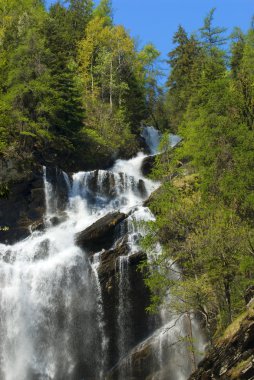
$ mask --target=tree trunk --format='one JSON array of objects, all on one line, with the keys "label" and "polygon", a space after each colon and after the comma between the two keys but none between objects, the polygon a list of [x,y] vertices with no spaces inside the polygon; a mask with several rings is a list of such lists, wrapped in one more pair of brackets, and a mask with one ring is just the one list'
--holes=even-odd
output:
[{"label": "tree trunk", "polygon": [[113,63],[111,58],[110,69],[110,108],[112,113],[113,105],[113,93],[112,95],[113,91]]},{"label": "tree trunk", "polygon": [[189,311],[186,312],[188,313],[186,313],[189,326],[188,325],[189,330],[188,341],[189,339],[190,347],[190,351],[192,366],[193,372],[197,370],[197,364],[195,354],[195,349],[193,339],[193,333],[192,329],[191,316]]}]

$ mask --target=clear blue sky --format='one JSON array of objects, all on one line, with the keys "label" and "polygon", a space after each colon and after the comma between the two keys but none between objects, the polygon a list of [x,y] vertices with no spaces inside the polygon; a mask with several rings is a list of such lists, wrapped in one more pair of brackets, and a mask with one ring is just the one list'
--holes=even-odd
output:
[{"label": "clear blue sky", "polygon": [[[230,33],[234,26],[240,26],[244,31],[249,28],[252,15],[254,15],[254,0],[113,0],[114,16],[114,22],[117,24],[123,24],[129,31],[133,37],[139,37],[140,45],[141,46],[148,42],[152,42],[162,54],[162,58],[165,59],[167,54],[172,48],[172,38],[180,23],[189,32],[196,31],[202,24],[204,18],[212,7],[216,7],[215,20],[215,25],[227,27]],[[46,0],[49,4],[52,0]],[[98,0],[94,1],[98,4]]]}]

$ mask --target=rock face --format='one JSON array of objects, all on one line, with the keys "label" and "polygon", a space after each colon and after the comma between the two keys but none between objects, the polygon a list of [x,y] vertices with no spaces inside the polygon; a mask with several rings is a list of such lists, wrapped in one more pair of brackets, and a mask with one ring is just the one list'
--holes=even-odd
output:
[{"label": "rock face", "polygon": [[69,178],[63,171],[56,167],[47,167],[46,174],[46,178],[51,187],[51,199],[49,199],[49,207],[52,213],[53,214],[58,213],[65,210],[69,197],[69,186],[71,186]]},{"label": "rock face", "polygon": [[[150,334],[154,327],[155,322],[151,316],[146,312],[146,308],[150,303],[150,294],[144,283],[142,273],[138,270],[138,266],[142,261],[146,260],[146,254],[139,252],[128,256],[129,250],[127,240],[123,238],[115,244],[114,248],[102,252],[100,256],[100,264],[98,270],[99,281],[101,285],[102,299],[104,307],[104,312],[105,330],[107,334],[108,343],[107,352],[108,369],[112,368],[120,358],[121,354],[121,344],[124,344],[125,349],[128,351],[139,342],[145,339],[146,336]],[[124,326],[124,332],[125,338],[124,342],[119,341],[119,318],[123,318],[120,324]],[[125,266],[124,274],[120,271],[123,266]],[[121,299],[123,290],[124,288],[124,299]]]},{"label": "rock face", "polygon": [[252,285],[248,287],[245,292],[244,297],[246,305],[253,300],[254,296],[254,285]]},{"label": "rock face", "polygon": [[93,253],[97,252],[103,249],[107,249],[111,247],[115,239],[115,234],[117,225],[127,217],[124,213],[117,212],[113,212],[106,215],[97,221],[86,229],[76,235],[76,244],[81,247],[86,249],[88,252]]},{"label": "rock face", "polygon": [[149,176],[147,175],[151,174],[153,168],[156,160],[156,156],[154,155],[152,156],[148,156],[144,158],[141,169],[142,173],[145,176]]},{"label": "rock face", "polygon": [[[2,187],[6,189],[4,197],[0,198],[0,243],[13,244],[22,239],[26,238],[33,230],[42,230],[44,227],[44,217],[46,209],[43,166],[26,163],[12,159],[6,160],[0,159],[0,192]],[[57,168],[53,167],[48,167],[46,173],[46,177],[51,187],[52,196],[49,202],[49,206],[53,214],[59,214],[59,218],[54,216],[52,223],[53,225],[58,223],[57,218],[61,221],[64,219],[63,211],[68,201],[68,182],[64,176],[64,172]]]},{"label": "rock face", "polygon": [[141,179],[138,181],[133,177],[121,172],[119,173],[101,170],[94,170],[96,171],[87,172],[83,180],[83,184],[86,190],[86,195],[89,199],[90,202],[98,202],[99,199],[103,199],[109,201],[113,200],[120,196],[120,195],[129,191],[132,191],[143,198],[147,197],[144,181]]},{"label": "rock face", "polygon": [[208,380],[212,379],[217,380],[217,379],[228,380],[238,380],[242,379],[246,380],[250,380],[254,379],[254,310],[251,304],[249,310],[242,317],[240,321],[236,321],[227,329],[224,337],[219,342],[207,355],[200,363],[198,369],[190,378],[190,380]]},{"label": "rock face", "polygon": [[[116,380],[120,379],[122,374],[127,378],[134,380],[144,379],[145,380],[151,379],[151,368],[154,363],[154,351],[152,345],[152,339],[149,339],[143,343],[139,345],[125,358],[118,363],[107,375],[106,380]],[[159,374],[159,368],[154,367],[153,375]],[[161,376],[158,378],[161,379]]]},{"label": "rock face", "polygon": [[0,179],[1,184],[6,186],[8,190],[5,197],[0,200],[0,242],[5,243],[12,244],[28,236],[31,230],[43,227],[43,217],[45,210],[44,188],[42,167],[38,166],[30,169],[20,167],[12,160],[5,161],[1,160],[0,163],[0,170],[1,174]]}]

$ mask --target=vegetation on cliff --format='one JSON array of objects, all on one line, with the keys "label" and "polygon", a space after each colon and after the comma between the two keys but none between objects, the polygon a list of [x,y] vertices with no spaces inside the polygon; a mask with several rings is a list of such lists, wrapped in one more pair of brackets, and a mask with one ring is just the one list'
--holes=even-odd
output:
[{"label": "vegetation on cliff", "polygon": [[[253,283],[254,269],[254,232],[253,228],[254,202],[253,190],[254,176],[253,168],[254,158],[253,112],[254,108],[254,32],[253,25],[246,34],[237,28],[231,36],[230,51],[225,50],[225,29],[213,26],[214,9],[206,18],[198,36],[189,36],[181,26],[174,36],[175,48],[169,55],[171,70],[167,83],[168,88],[166,101],[169,121],[172,128],[182,137],[182,141],[172,154],[166,137],[163,142],[165,153],[158,157],[154,176],[162,180],[162,188],[152,197],[151,206],[157,216],[157,221],[148,223],[149,234],[144,243],[151,249],[159,242],[162,246],[163,253],[152,262],[149,275],[146,280],[153,293],[151,309],[156,308],[162,301],[169,302],[164,296],[169,290],[171,294],[169,307],[181,313],[196,311],[202,316],[212,342],[244,308],[244,294],[246,287]],[[177,275],[169,276],[170,269]]]}]

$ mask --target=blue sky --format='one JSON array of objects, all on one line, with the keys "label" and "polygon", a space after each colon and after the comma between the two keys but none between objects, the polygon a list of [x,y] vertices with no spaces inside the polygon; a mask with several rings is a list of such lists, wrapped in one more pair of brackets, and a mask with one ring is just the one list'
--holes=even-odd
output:
[{"label": "blue sky", "polygon": [[251,18],[254,13],[254,0],[113,0],[114,16],[114,22],[125,26],[133,37],[138,37],[141,46],[148,42],[153,42],[161,54],[162,59],[165,59],[167,54],[172,48],[172,38],[174,33],[177,29],[181,23],[188,32],[196,31],[202,24],[204,18],[212,7],[216,7],[215,20],[215,25],[227,27],[230,33],[234,26],[238,26],[245,30],[250,26]]}]

